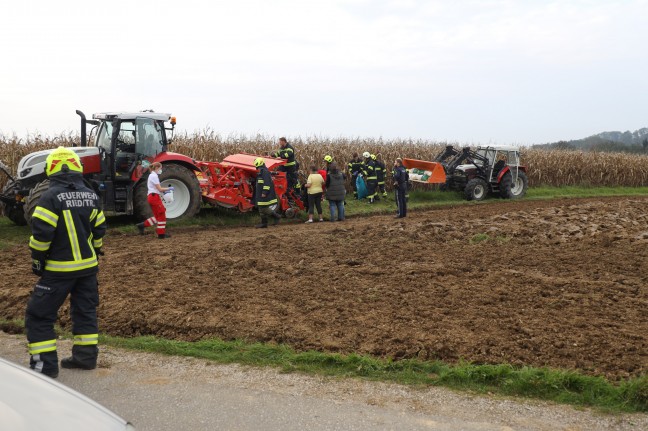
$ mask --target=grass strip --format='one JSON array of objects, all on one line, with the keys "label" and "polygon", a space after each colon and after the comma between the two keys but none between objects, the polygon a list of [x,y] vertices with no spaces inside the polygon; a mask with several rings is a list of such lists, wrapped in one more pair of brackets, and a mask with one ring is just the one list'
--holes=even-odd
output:
[{"label": "grass strip", "polygon": [[310,374],[339,377],[350,377],[420,386],[433,385],[474,392],[531,398],[578,406],[594,407],[607,412],[648,412],[648,375],[616,383],[611,382],[602,377],[587,376],[574,371],[557,370],[545,368],[519,367],[508,365],[480,365],[463,362],[452,365],[439,361],[423,361],[412,359],[396,361],[355,354],[346,355],[313,351],[299,352],[285,345],[228,341],[214,339],[195,342],[174,341],[150,336],[130,338],[101,336],[101,342],[111,346],[170,355],[195,357],[226,364],[233,363],[262,367],[267,366],[278,367],[284,372],[299,372]]}]

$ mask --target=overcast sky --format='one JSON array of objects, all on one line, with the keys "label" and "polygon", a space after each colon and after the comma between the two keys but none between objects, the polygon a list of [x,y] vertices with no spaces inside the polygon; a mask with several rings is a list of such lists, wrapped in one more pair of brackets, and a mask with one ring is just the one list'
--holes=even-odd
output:
[{"label": "overcast sky", "polygon": [[648,93],[648,0],[606,1],[433,1],[309,0],[114,1],[107,2],[34,0],[5,2],[0,7],[0,133],[22,135],[38,132],[51,135],[80,128],[75,108],[87,113],[152,109],[178,117],[178,128],[191,132],[208,127],[222,134],[303,135],[432,139],[468,143],[529,144],[581,138],[600,132],[648,127],[646,100]]}]

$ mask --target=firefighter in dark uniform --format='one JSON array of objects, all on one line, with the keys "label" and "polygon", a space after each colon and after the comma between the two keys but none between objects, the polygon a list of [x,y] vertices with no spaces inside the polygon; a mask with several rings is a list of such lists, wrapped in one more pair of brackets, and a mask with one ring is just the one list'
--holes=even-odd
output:
[{"label": "firefighter in dark uniform", "polygon": [[261,223],[255,226],[258,228],[267,228],[268,224],[268,217],[273,217],[275,225],[279,223],[281,215],[275,212],[272,207],[277,205],[278,202],[274,185],[271,174],[265,165],[265,160],[261,157],[259,157],[254,160],[254,164],[257,169],[257,175],[255,193],[256,204],[261,217]]},{"label": "firefighter in dark uniform", "polygon": [[295,158],[294,148],[287,141],[285,137],[279,138],[280,149],[272,153],[271,156],[281,158],[286,160],[286,164],[279,167],[280,171],[286,172],[287,180],[289,189],[295,188],[298,181],[297,171],[298,169],[298,165]]},{"label": "firefighter in dark uniform", "polygon": [[402,218],[406,217],[407,209],[407,201],[406,196],[408,187],[409,175],[403,165],[402,159],[397,158],[394,164],[393,173],[393,184],[395,191],[395,195],[398,211],[396,218]]},{"label": "firefighter in dark uniform", "polygon": [[354,198],[356,199],[358,198],[357,189],[357,185],[356,183],[358,175],[362,172],[362,159],[359,158],[357,153],[354,153],[352,160],[348,164],[348,169],[350,176],[353,190]]},{"label": "firefighter in dark uniform", "polygon": [[386,167],[384,163],[374,155],[371,155],[375,163],[376,168],[377,180],[377,193],[381,192],[383,197],[387,197],[387,194],[385,186]]},{"label": "firefighter in dark uniform", "polygon": [[59,370],[57,350],[57,338],[54,328],[59,309],[69,294],[73,339],[72,356],[61,361],[62,368],[96,369],[98,350],[98,330],[96,310],[99,301],[97,277],[98,267],[98,256],[101,252],[102,240],[106,230],[105,216],[101,209],[98,195],[84,184],[80,159],[76,153],[69,148],[59,147],[47,157],[45,170],[50,182],[49,188],[43,193],[33,213],[31,222],[32,232],[29,243],[32,257],[32,271],[40,277],[28,302],[25,319],[31,368],[53,378],[57,377]]},{"label": "firefighter in dark uniform", "polygon": [[369,199],[369,203],[372,204],[377,200],[376,192],[377,186],[377,176],[375,162],[374,160],[375,156],[372,156],[370,153],[366,152],[362,155],[366,158],[362,167],[362,172],[366,182],[367,188],[367,199]]}]

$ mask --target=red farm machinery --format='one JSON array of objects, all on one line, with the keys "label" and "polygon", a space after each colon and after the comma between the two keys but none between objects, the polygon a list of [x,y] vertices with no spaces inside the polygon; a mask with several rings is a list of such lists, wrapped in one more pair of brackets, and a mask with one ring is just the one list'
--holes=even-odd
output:
[{"label": "red farm machinery", "polygon": [[[247,154],[230,155],[221,162],[197,161],[187,156],[166,150],[172,141],[176,120],[169,114],[147,111],[132,113],[96,113],[89,121],[81,111],[76,112],[81,118],[81,146],[72,148],[80,157],[83,165],[85,181],[101,196],[104,212],[108,215],[136,215],[140,220],[151,216],[151,209],[147,202],[147,191],[146,182],[149,172],[147,168],[151,163],[158,162],[163,163],[163,172],[160,179],[164,186],[174,186],[174,198],[172,203],[167,204],[167,219],[190,218],[199,212],[203,203],[247,212],[254,208],[254,186],[257,172],[253,162],[257,155]],[[44,150],[29,154],[20,160],[15,176],[11,175],[7,167],[0,160],[0,168],[8,177],[8,182],[0,193],[0,201],[4,214],[17,224],[24,225],[29,221],[39,198],[49,185],[45,172],[45,161],[51,150]],[[264,157],[266,164],[274,179],[278,202],[276,211],[292,218],[304,205],[294,190],[288,190],[286,174],[280,170],[285,161],[277,158]],[[86,130],[88,124],[93,126],[89,135],[95,139],[87,139]]]}]

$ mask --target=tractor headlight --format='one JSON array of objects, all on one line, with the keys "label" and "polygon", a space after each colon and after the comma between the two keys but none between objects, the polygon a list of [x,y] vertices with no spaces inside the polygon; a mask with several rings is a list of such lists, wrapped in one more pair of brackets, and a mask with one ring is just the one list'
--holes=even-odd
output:
[{"label": "tractor headlight", "polygon": [[26,177],[30,172],[31,174],[32,168],[26,168],[21,171],[19,176],[22,178]]}]

